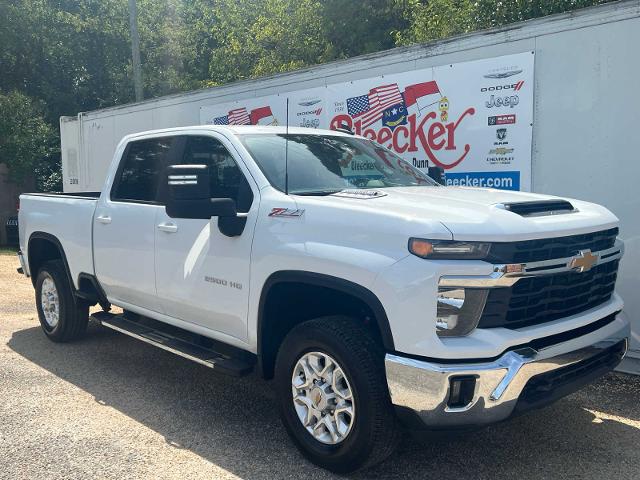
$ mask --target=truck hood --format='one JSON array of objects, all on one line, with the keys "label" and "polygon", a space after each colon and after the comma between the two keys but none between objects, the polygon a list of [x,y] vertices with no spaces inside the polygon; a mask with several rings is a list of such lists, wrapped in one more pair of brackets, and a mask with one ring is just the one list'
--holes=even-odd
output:
[{"label": "truck hood", "polygon": [[[539,194],[467,187],[397,187],[373,190],[369,195],[357,195],[357,190],[323,197],[312,197],[325,205],[332,204],[339,208],[349,207],[359,210],[384,211],[386,215],[402,216],[415,228],[419,229],[422,222],[427,229],[435,221],[442,223],[452,234],[454,240],[510,241],[561,236],[591,232],[616,226],[618,219],[604,207],[592,203],[571,199]],[[568,200],[577,211],[550,215],[524,216],[504,209],[503,203],[529,202],[542,200]],[[414,236],[429,235],[428,231],[410,233]]]}]

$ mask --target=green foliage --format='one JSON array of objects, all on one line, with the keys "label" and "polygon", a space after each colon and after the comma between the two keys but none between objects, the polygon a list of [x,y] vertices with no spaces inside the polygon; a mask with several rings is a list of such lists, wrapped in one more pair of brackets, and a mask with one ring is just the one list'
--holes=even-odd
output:
[{"label": "green foliage", "polygon": [[216,10],[211,12],[212,17],[209,31],[215,42],[210,55],[209,76],[215,83],[225,83],[240,79],[286,71],[325,61],[324,52],[321,36],[321,22],[317,13],[321,6],[320,0],[246,0],[242,2],[231,0],[221,0],[216,3]]},{"label": "green foliage", "polygon": [[419,42],[426,42],[444,38],[454,35],[471,32],[483,29],[501,26],[516,22],[604,3],[611,0],[454,0],[396,0],[396,6],[402,10],[402,15],[409,23],[409,28],[395,32],[397,44],[404,45]]},{"label": "green foliage", "polygon": [[[361,2],[346,0],[245,0],[241,2],[234,0],[218,0],[216,4],[216,11],[203,12],[207,20],[202,26],[209,29],[212,38],[209,76],[215,84],[226,83],[235,80],[283,72],[333,60],[390,48],[394,46],[393,32],[407,25],[392,0],[372,0]],[[202,6],[212,3],[205,0],[198,4]]]},{"label": "green foliage", "polygon": [[0,25],[0,63],[2,67],[0,78],[0,90],[7,91],[18,90],[31,97],[43,100],[47,106],[47,119],[56,126],[60,116],[103,107],[132,100],[132,92],[129,67],[130,59],[130,48],[128,40],[128,13],[126,1],[118,0],[22,0],[0,2],[0,18],[4,19]]},{"label": "green foliage", "polygon": [[[10,179],[21,185],[33,172],[39,170],[42,175],[42,181],[46,183],[51,187],[56,187],[55,178],[51,178],[52,169],[47,167],[53,163],[52,158],[56,152],[54,131],[43,117],[42,108],[38,103],[21,93],[15,91],[5,95],[0,95],[0,163],[5,163],[9,168]],[[59,171],[59,166],[55,170]]]},{"label": "green foliage", "polygon": [[408,22],[402,15],[403,9],[393,1],[387,0],[370,0],[364,1],[342,0],[326,0],[322,1],[323,8],[319,11],[330,59],[345,58],[375,52],[396,47],[393,33],[407,28]]}]

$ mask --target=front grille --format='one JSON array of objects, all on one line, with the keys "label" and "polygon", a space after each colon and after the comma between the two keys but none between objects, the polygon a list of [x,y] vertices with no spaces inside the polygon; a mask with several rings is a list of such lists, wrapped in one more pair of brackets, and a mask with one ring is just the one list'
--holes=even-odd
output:
[{"label": "front grille", "polygon": [[489,292],[486,304],[478,326],[480,328],[504,327],[509,328],[520,328],[555,320],[577,314],[602,304],[609,300],[614,292],[619,260],[615,260],[595,266],[587,272],[569,272],[520,278],[512,287],[493,288]]},{"label": "front grille", "polygon": [[586,234],[513,242],[497,242],[492,244],[487,261],[494,263],[525,263],[551,259],[572,257],[582,250],[588,249],[594,252],[604,250],[613,247],[618,233],[618,227],[606,230]]},{"label": "front grille", "polygon": [[532,377],[525,386],[519,398],[516,408],[516,413],[530,409],[540,407],[576,391],[583,386],[612,370],[620,363],[626,351],[626,342],[623,340],[603,350],[589,358],[565,367]]}]

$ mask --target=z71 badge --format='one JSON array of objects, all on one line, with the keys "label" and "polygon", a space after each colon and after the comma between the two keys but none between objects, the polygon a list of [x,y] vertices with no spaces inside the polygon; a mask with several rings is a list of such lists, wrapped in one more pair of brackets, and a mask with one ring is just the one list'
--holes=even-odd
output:
[{"label": "z71 badge", "polygon": [[274,207],[268,215],[270,217],[300,217],[304,213],[304,209],[296,209]]}]

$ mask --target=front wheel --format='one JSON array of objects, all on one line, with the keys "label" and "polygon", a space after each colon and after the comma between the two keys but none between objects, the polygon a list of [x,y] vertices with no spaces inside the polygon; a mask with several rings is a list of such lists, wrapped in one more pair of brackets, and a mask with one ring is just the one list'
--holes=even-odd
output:
[{"label": "front wheel", "polygon": [[39,271],[36,280],[35,291],[37,311],[42,328],[47,337],[56,342],[65,342],[77,339],[84,335],[87,328],[89,312],[89,307],[76,299],[72,292],[70,282],[64,264],[61,260],[53,260],[45,263]]},{"label": "front wheel", "polygon": [[398,435],[384,373],[384,353],[367,330],[348,317],[326,317],[305,322],[297,326],[287,335],[280,348],[276,362],[275,381],[281,416],[289,434],[305,456],[319,466],[338,473],[347,473],[376,464],[391,454],[397,442]]}]

